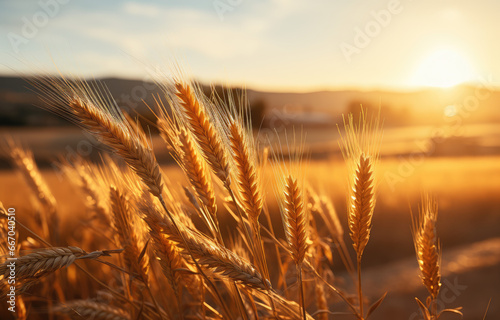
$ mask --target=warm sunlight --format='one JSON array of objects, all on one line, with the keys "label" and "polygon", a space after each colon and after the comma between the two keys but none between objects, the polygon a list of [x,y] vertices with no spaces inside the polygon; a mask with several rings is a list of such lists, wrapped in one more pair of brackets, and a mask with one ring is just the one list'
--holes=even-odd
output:
[{"label": "warm sunlight", "polygon": [[450,87],[468,81],[473,80],[473,69],[468,59],[457,51],[452,49],[441,49],[433,52],[422,60],[419,64],[414,74],[411,84],[418,86],[445,87]]}]

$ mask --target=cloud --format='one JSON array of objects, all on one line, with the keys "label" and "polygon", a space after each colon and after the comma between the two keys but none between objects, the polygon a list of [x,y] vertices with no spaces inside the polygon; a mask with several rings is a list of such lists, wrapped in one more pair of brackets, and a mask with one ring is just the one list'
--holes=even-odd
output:
[{"label": "cloud", "polygon": [[159,10],[158,6],[150,5],[137,2],[128,2],[123,5],[123,11],[128,14],[132,15],[136,15],[150,17],[155,17],[159,15]]},{"label": "cloud", "polygon": [[[181,51],[188,50],[212,58],[221,59],[251,54],[256,51],[262,49],[266,26],[262,23],[247,19],[242,19],[232,23],[222,22],[218,19],[216,12],[184,8],[166,8],[149,5],[137,5],[129,2],[123,9],[128,12],[119,16],[105,12],[81,12],[66,16],[58,22],[61,28],[70,29],[72,34],[78,35],[90,43],[100,42],[139,57],[145,55],[153,50],[171,49]],[[152,12],[162,19],[151,19]]]}]

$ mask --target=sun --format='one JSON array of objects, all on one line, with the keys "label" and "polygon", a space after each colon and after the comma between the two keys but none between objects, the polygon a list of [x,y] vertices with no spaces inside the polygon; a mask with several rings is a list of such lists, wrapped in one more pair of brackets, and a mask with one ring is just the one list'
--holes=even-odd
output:
[{"label": "sun", "polygon": [[411,81],[411,85],[416,86],[445,87],[451,87],[461,83],[467,82],[473,80],[473,69],[468,59],[458,51],[451,49],[440,49],[434,51],[422,60],[415,71]]}]

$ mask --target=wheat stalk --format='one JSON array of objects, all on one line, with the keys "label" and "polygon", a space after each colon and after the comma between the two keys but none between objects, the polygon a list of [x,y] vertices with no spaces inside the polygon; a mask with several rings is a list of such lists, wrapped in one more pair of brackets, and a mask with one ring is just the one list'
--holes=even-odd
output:
[{"label": "wheat stalk", "polygon": [[58,305],[51,309],[55,313],[64,316],[68,316],[74,319],[110,320],[132,320],[131,316],[126,311],[122,309],[108,304],[95,302],[90,300],[72,300]]},{"label": "wheat stalk", "polygon": [[285,180],[283,199],[284,202],[282,214],[286,237],[287,239],[289,252],[297,267],[299,276],[299,281],[301,301],[301,306],[303,313],[303,319],[306,320],[305,299],[303,290],[302,271],[302,265],[308,248],[307,237],[308,237],[307,230],[308,218],[304,203],[302,191],[299,188],[298,180],[290,175]]},{"label": "wheat stalk", "polygon": [[372,218],[375,205],[375,169],[379,156],[380,145],[382,134],[379,117],[375,117],[371,119],[367,119],[365,112],[361,110],[359,124],[356,125],[352,114],[349,115],[347,121],[344,119],[345,134],[341,136],[340,146],[348,167],[349,178],[348,183],[349,187],[348,200],[348,221],[351,239],[357,256],[358,292],[360,315],[363,319],[363,299],[361,281],[361,261],[364,250],[369,240],[372,223]]},{"label": "wheat stalk", "polygon": [[[248,241],[252,241],[252,246],[253,254],[256,259],[256,264],[265,278],[269,280],[269,275],[265,253],[261,238],[260,224],[258,220],[263,208],[263,198],[260,179],[256,166],[257,160],[254,154],[253,144],[248,133],[243,130],[244,126],[242,122],[234,119],[229,126],[229,139],[232,152],[232,157],[235,169],[236,181],[238,189],[238,193],[241,199],[241,205],[236,207],[238,211],[240,207],[244,210],[252,228],[252,238],[248,237]],[[228,192],[233,196],[232,190]]]},{"label": "wheat stalk", "polygon": [[325,294],[323,284],[317,280],[316,285],[315,292],[316,300],[316,304],[319,311],[325,311],[318,314],[318,320],[328,320],[328,306]]}]

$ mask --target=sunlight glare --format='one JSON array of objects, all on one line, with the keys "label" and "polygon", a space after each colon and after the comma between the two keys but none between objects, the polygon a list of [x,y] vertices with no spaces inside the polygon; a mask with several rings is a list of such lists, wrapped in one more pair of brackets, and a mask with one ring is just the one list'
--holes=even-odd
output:
[{"label": "sunlight glare", "polygon": [[472,68],[468,60],[457,51],[449,49],[443,49],[435,51],[426,57],[419,65],[413,76],[412,85],[419,86],[442,87],[450,87],[472,80],[473,76]]}]

